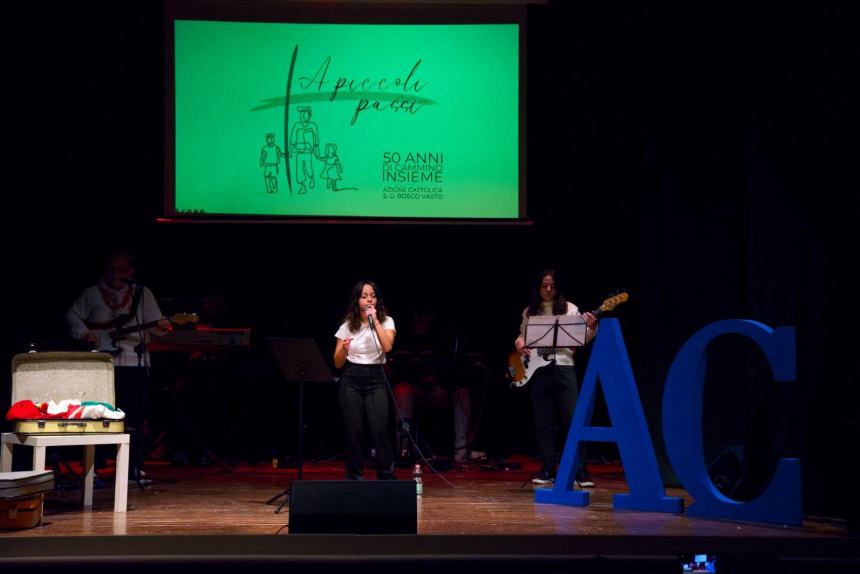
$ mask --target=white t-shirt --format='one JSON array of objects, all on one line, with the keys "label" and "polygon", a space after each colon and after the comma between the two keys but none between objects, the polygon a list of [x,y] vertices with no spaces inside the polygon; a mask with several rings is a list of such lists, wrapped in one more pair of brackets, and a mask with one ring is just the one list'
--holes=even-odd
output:
[{"label": "white t-shirt", "polygon": [[[344,340],[348,338],[352,339],[350,344],[349,351],[347,358],[350,362],[358,364],[381,364],[385,363],[385,355],[380,344],[375,338],[376,334],[372,331],[368,325],[362,325],[358,332],[351,332],[347,323],[345,321],[339,328],[335,335],[337,339]],[[383,329],[387,331],[395,331],[395,324],[393,318],[389,316],[382,322]]]},{"label": "white t-shirt", "polygon": [[[129,292],[129,286],[124,286],[119,290],[115,290],[101,282],[84,290],[65,315],[70,334],[74,339],[82,339],[90,329],[86,325],[85,321],[100,323],[106,323],[129,312],[133,294]],[[114,355],[114,366],[140,366],[135,348],[140,341],[138,333],[132,332],[116,343],[122,353]],[[161,311],[155,298],[149,288],[142,286],[142,296],[137,309],[136,323],[145,323],[157,321],[162,318]],[[113,351],[113,344],[110,343],[109,330],[94,330],[102,339],[98,350]],[[149,355],[147,351],[142,358],[145,366],[149,366]],[[149,340],[150,330],[144,333],[147,343]],[[129,326],[136,324],[134,319],[125,324]]]}]

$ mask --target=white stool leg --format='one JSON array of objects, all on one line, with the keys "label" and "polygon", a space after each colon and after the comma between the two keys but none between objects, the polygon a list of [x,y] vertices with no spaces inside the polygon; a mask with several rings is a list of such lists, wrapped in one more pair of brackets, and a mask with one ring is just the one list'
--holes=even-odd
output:
[{"label": "white stool leg", "polygon": [[0,472],[10,472],[12,467],[13,447],[15,446],[11,443],[7,442],[2,442],[2,450],[0,450]]},{"label": "white stool leg", "polygon": [[45,470],[46,450],[47,446],[33,446],[33,470],[41,471]]},{"label": "white stool leg", "polygon": [[115,488],[115,501],[114,512],[126,512],[127,508],[128,477],[129,463],[129,441],[117,445],[116,471]]},{"label": "white stool leg", "polygon": [[83,474],[84,481],[83,496],[83,507],[92,507],[94,483],[94,461],[95,445],[84,445]]}]

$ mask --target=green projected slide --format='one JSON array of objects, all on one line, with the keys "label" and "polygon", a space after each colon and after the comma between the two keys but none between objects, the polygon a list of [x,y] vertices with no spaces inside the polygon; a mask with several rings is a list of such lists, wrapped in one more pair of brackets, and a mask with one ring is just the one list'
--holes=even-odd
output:
[{"label": "green projected slide", "polygon": [[437,218],[519,218],[519,26],[515,24],[430,25],[289,24],[176,20],[174,24],[175,94],[175,214]]}]

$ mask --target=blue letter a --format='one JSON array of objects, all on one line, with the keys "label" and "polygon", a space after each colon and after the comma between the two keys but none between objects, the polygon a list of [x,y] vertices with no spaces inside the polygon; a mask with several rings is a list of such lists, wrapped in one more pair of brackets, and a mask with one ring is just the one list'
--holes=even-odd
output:
[{"label": "blue letter a", "polygon": [[[585,506],[589,503],[589,492],[571,490],[579,463],[580,442],[615,442],[618,446],[630,493],[613,495],[613,507],[646,511],[681,512],[683,508],[683,499],[666,496],[649,433],[618,320],[606,319],[601,323],[599,335],[596,339],[568,435],[554,488],[535,490],[535,502]],[[586,426],[591,422],[596,396],[598,379],[601,383],[612,425],[608,427]]]}]

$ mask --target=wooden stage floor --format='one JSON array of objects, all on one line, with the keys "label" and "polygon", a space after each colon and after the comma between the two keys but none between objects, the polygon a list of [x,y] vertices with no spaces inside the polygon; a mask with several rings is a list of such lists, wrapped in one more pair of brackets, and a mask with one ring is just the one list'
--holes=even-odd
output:
[{"label": "wooden stage floor", "polygon": [[[355,551],[356,543],[348,542],[331,549],[333,539],[360,539],[360,553],[406,555],[521,556],[534,566],[536,557],[595,555],[675,556],[689,553],[740,554],[752,551],[807,561],[838,557],[860,566],[860,539],[847,534],[844,524],[810,518],[800,527],[772,526],[695,518],[682,515],[612,510],[611,494],[627,491],[624,476],[618,465],[590,465],[597,488],[592,489],[590,506],[578,508],[534,503],[534,488],[529,481],[537,462],[523,457],[509,459],[523,467],[516,470],[485,470],[478,464],[443,472],[444,479],[426,472],[423,496],[418,499],[418,536],[288,536],[288,512],[274,513],[280,499],[271,505],[266,502],[287,487],[296,475],[296,469],[274,469],[267,465],[226,467],[171,466],[152,462],[145,469],[154,482],[143,491],[129,486],[129,512],[113,513],[113,483],[107,480],[95,493],[93,510],[82,510],[77,489],[52,493],[46,502],[43,526],[26,530],[0,532],[0,567],[4,560],[29,560],[36,556],[88,554],[89,558],[136,555],[142,560],[156,552],[160,557],[182,555],[279,556],[290,553],[322,559]],[[339,480],[342,476],[341,462],[305,463],[305,480]],[[409,469],[398,470],[399,479],[410,480]],[[668,489],[668,495],[689,497],[682,490]],[[397,545],[384,541],[397,538]]]}]

